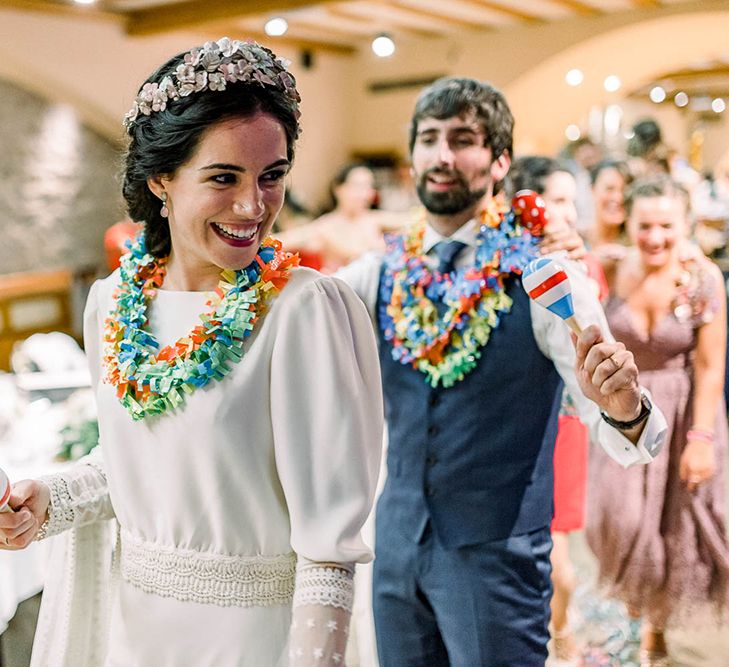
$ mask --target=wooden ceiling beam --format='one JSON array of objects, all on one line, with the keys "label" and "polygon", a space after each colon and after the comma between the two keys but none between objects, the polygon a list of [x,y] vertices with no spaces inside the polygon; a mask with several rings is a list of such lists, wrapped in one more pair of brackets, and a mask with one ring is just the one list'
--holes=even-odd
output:
[{"label": "wooden ceiling beam", "polygon": [[493,12],[502,14],[511,18],[528,23],[545,23],[544,17],[512,7],[489,0],[458,0],[459,4],[466,5],[477,8],[486,9]]},{"label": "wooden ceiling beam", "polygon": [[486,23],[475,23],[464,18],[457,17],[443,13],[434,12],[428,9],[422,8],[415,8],[411,5],[406,4],[398,0],[372,0],[380,4],[387,4],[396,6],[404,11],[410,11],[418,16],[422,16],[431,19],[444,22],[458,28],[473,30],[483,28]]},{"label": "wooden ceiling beam", "polygon": [[665,73],[654,78],[658,81],[665,80],[671,80],[681,78],[695,78],[709,76],[729,76],[729,64],[715,64],[710,66],[697,69],[686,69],[676,70]]},{"label": "wooden ceiling beam", "polygon": [[263,31],[253,30],[243,26],[238,26],[232,22],[221,22],[213,24],[206,25],[202,33],[211,39],[219,39],[222,34],[234,39],[253,39],[277,52],[278,46],[293,48],[301,50],[328,52],[333,54],[350,56],[356,53],[357,49],[354,45],[341,43],[336,41],[328,41],[324,39],[309,39],[296,37],[293,33],[278,37],[267,36]]},{"label": "wooden ceiling beam", "polygon": [[[399,18],[391,12],[376,19],[363,13],[354,11],[341,4],[325,8],[329,14],[350,20],[355,20],[360,22],[364,25],[371,25],[373,33],[382,32],[386,32],[388,28],[391,30],[396,30],[401,33],[407,33],[421,37],[428,38],[438,38],[443,37],[445,31],[440,31],[433,29],[414,27],[408,23],[408,19],[402,12]],[[401,11],[398,7],[397,12]]]},{"label": "wooden ceiling beam", "polygon": [[146,35],[199,26],[225,19],[245,18],[254,15],[274,15],[316,4],[320,5],[340,0],[268,0],[188,0],[182,1],[142,10],[128,12],[127,33],[131,35]]},{"label": "wooden ceiling beam", "polygon": [[337,19],[324,8],[321,12],[309,11],[293,12],[285,16],[291,30],[302,29],[315,31],[322,34],[352,40],[361,40],[371,38],[372,32],[371,27],[359,20],[355,21]]},{"label": "wooden ceiling beam", "polygon": [[662,6],[662,0],[631,0],[631,3],[637,7],[642,8],[657,8]]},{"label": "wooden ceiling beam", "polygon": [[19,9],[25,11],[30,11],[63,16],[70,16],[76,18],[88,18],[112,21],[119,23],[124,23],[125,19],[122,13],[118,13],[104,10],[91,6],[84,6],[76,4],[64,4],[53,2],[46,0],[2,0],[2,8]]},{"label": "wooden ceiling beam", "polygon": [[599,8],[581,1],[579,0],[549,0],[554,4],[564,7],[579,15],[586,16],[595,16],[604,14],[603,10]]}]

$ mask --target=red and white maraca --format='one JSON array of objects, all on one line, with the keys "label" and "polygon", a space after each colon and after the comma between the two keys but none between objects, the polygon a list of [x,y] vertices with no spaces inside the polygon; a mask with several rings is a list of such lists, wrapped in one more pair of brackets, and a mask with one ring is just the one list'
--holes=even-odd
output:
[{"label": "red and white maraca", "polygon": [[543,236],[546,227],[549,219],[549,215],[546,209],[546,204],[542,196],[531,190],[524,189],[517,192],[512,199],[511,204],[514,212],[518,218],[519,224],[527,229],[535,236]]},{"label": "red and white maraca", "polygon": [[11,493],[11,484],[5,472],[0,467],[0,512],[11,512],[13,511],[8,504]]},{"label": "red and white maraca", "polygon": [[529,297],[537,303],[562,318],[575,334],[580,335],[582,330],[575,318],[571,286],[567,275],[563,267],[552,259],[544,258],[538,258],[529,263],[522,273],[522,284]]}]

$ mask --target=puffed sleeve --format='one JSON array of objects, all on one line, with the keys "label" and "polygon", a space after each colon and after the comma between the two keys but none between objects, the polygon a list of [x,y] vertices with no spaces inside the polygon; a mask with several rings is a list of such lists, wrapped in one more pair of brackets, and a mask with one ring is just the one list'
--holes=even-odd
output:
[{"label": "puffed sleeve", "polygon": [[280,315],[271,360],[271,410],[276,464],[290,514],[292,549],[307,561],[340,563],[366,562],[372,559],[371,551],[361,538],[360,530],[368,516],[373,501],[379,466],[383,423],[383,410],[379,364],[373,328],[364,305],[349,287],[337,279],[320,276],[298,288]]}]

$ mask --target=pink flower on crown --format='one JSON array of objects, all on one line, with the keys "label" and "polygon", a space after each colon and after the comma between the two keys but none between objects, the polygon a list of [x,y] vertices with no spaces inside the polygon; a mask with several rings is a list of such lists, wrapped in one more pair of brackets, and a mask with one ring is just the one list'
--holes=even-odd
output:
[{"label": "pink flower on crown", "polygon": [[300,99],[298,92],[296,89],[294,79],[287,71],[283,71],[278,74],[278,79],[283,87],[287,95],[298,102]]},{"label": "pink flower on crown", "polygon": [[174,100],[179,99],[179,94],[171,77],[166,75],[159,84],[159,88],[160,92],[165,94],[168,100]]},{"label": "pink flower on crown", "polygon": [[200,72],[194,72],[191,79],[186,77],[185,82],[178,87],[180,97],[184,97],[188,96],[194,92],[199,92],[207,88],[208,74],[205,70]]},{"label": "pink flower on crown", "polygon": [[184,65],[189,65],[193,67],[199,65],[201,50],[198,48],[192,50],[184,56],[183,61]]},{"label": "pink flower on crown", "polygon": [[191,84],[195,82],[195,67],[190,64],[180,64],[176,69],[176,76],[178,80],[181,84]]},{"label": "pink flower on crown", "polygon": [[224,76],[219,73],[213,72],[208,75],[208,83],[210,91],[222,91],[226,89],[226,80]]},{"label": "pink flower on crown", "polygon": [[128,128],[135,122],[139,114],[139,106],[136,100],[133,104],[131,109],[125,114],[123,122],[124,126]]},{"label": "pink flower on crown", "polygon": [[253,78],[257,81],[263,85],[275,86],[275,82],[265,72],[260,70],[253,71]]},{"label": "pink flower on crown", "polygon": [[154,103],[157,93],[158,87],[158,83],[145,83],[139,93],[136,100],[140,112],[145,115],[149,115],[154,111],[160,110],[154,108]]},{"label": "pink flower on crown", "polygon": [[[222,58],[220,53],[217,49],[217,45],[213,42],[208,42],[205,46],[200,61],[201,64],[206,70],[211,72],[216,70],[222,62]],[[213,45],[210,49],[206,48],[211,44]]]},{"label": "pink flower on crown", "polygon": [[240,46],[240,42],[237,40],[231,40],[226,37],[222,37],[217,43],[219,50],[223,57],[229,58],[233,56]]},{"label": "pink flower on crown", "polygon": [[208,82],[208,75],[207,71],[204,71],[196,73],[194,87],[194,92],[199,92],[206,89]]},{"label": "pink flower on crown", "polygon": [[219,71],[226,81],[233,83],[233,82],[237,81],[237,66],[233,62],[228,64],[224,64],[219,67]]},{"label": "pink flower on crown", "polygon": [[158,84],[155,82],[149,82],[145,83],[139,93],[139,98],[147,102],[151,102],[158,88]]}]

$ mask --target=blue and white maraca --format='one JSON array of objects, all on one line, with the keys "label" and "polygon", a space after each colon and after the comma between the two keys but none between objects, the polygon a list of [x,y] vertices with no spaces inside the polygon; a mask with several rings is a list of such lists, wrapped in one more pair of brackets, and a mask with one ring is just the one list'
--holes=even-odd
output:
[{"label": "blue and white maraca", "polygon": [[563,267],[553,260],[546,258],[538,258],[529,263],[522,273],[522,284],[529,297],[537,303],[563,319],[566,323],[578,336],[583,331],[575,319],[571,286],[567,275]]}]

